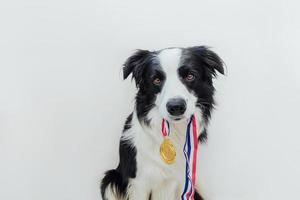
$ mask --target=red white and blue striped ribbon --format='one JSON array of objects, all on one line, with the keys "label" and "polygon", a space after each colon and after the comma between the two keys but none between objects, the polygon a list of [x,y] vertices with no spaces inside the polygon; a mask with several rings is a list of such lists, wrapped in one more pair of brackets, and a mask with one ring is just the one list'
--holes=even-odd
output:
[{"label": "red white and blue striped ribbon", "polygon": [[[182,194],[181,195],[181,200],[194,200],[195,187],[196,175],[196,166],[197,156],[198,142],[197,131],[196,120],[194,115],[192,115],[188,123],[186,131],[186,138],[183,151],[186,161],[185,179],[185,183]],[[165,137],[170,135],[170,126],[168,121],[164,119],[162,121],[162,135]]]},{"label": "red white and blue striped ribbon", "polygon": [[162,121],[162,135],[165,137],[170,135],[170,126],[168,121],[164,119]]},{"label": "red white and blue striped ribbon", "polygon": [[194,200],[195,187],[196,175],[196,166],[197,156],[198,142],[197,133],[196,120],[194,115],[193,115],[190,120],[187,127],[186,134],[186,139],[183,151],[186,159],[185,181],[185,183],[183,191],[181,196],[181,200]]}]

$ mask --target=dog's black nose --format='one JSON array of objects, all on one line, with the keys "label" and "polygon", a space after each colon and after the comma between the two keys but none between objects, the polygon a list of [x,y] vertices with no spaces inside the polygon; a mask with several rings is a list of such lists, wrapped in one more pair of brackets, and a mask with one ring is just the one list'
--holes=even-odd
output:
[{"label": "dog's black nose", "polygon": [[167,111],[168,111],[170,115],[174,116],[178,116],[184,114],[184,113],[186,109],[186,103],[184,99],[180,98],[173,98],[169,100],[166,105],[167,109]]}]

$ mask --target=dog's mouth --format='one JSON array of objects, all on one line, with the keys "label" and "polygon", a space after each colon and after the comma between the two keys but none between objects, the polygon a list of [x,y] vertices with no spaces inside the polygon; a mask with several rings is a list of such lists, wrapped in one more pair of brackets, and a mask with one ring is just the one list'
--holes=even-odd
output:
[{"label": "dog's mouth", "polygon": [[175,117],[174,120],[177,121],[178,121],[182,119],[182,117]]},{"label": "dog's mouth", "polygon": [[174,116],[170,115],[167,117],[169,117],[171,121],[179,122],[180,121],[184,119],[185,117],[183,115],[179,116]]},{"label": "dog's mouth", "polygon": [[179,123],[188,121],[193,114],[189,115],[185,114],[177,116],[172,115],[168,115],[166,119],[170,122],[175,123]]}]

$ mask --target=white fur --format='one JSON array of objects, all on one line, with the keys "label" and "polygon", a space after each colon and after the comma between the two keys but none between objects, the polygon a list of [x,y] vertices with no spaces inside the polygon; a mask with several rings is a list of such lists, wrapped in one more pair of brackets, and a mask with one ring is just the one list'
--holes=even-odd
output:
[{"label": "white fur", "polygon": [[[148,127],[140,123],[135,112],[132,121],[132,128],[123,134],[128,138],[133,138],[132,143],[135,147],[137,151],[137,155],[136,159],[137,163],[137,174],[135,178],[130,181],[130,185],[128,193],[130,199],[134,200],[147,199],[151,191],[152,193],[152,199],[158,200],[173,199],[179,199],[181,193],[184,186],[185,160],[183,153],[183,146],[185,141],[185,137],[187,122],[182,120],[180,123],[171,123],[171,132],[170,137],[175,147],[177,153],[175,162],[173,164],[169,165],[163,162],[160,158],[159,152],[160,144],[164,141],[160,131],[162,126],[160,126],[162,118],[158,114],[158,110],[151,111],[152,117],[156,111],[156,117],[152,119],[152,126]],[[198,128],[198,135],[202,130],[204,125],[201,116],[198,114],[196,115]]]}]

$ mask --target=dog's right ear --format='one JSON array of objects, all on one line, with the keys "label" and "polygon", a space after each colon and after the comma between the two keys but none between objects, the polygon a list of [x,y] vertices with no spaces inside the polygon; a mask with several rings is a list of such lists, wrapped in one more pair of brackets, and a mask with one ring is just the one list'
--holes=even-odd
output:
[{"label": "dog's right ear", "polygon": [[132,72],[132,78],[134,78],[136,82],[137,87],[141,81],[142,73],[145,66],[146,59],[149,55],[150,52],[146,50],[137,50],[133,55],[128,58],[124,64],[123,71],[123,75],[124,81]]}]

